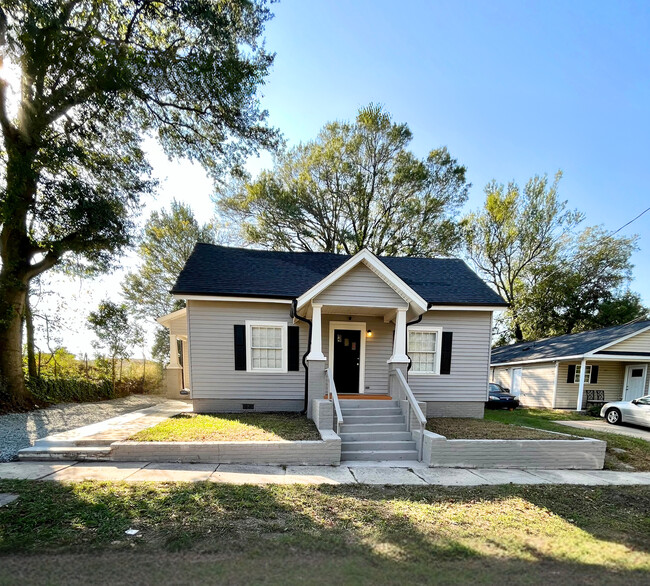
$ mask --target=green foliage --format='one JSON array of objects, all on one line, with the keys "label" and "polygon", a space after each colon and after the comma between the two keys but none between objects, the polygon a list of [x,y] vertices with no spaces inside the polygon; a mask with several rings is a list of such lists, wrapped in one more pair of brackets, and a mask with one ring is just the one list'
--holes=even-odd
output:
[{"label": "green foliage", "polygon": [[123,294],[133,314],[148,316],[152,320],[182,307],[182,302],[176,301],[168,294],[197,242],[216,243],[220,235],[215,225],[211,223],[199,224],[195,218],[190,206],[173,201],[170,210],[154,211],[145,225],[138,251],[140,263],[136,271],[128,273],[122,285]]},{"label": "green foliage", "polygon": [[255,182],[241,181],[220,192],[218,202],[221,208],[243,226],[244,237],[251,243],[279,250],[322,251],[353,254],[366,247],[376,254],[428,256],[447,253],[459,243],[459,227],[454,217],[466,199],[469,186],[465,176],[466,170],[443,148],[433,150],[425,160],[419,160],[407,148],[413,136],[407,125],[395,123],[381,107],[372,104],[359,110],[355,122],[332,122],[325,125],[316,139],[278,155],[274,170],[262,173]]},{"label": "green foliage", "polygon": [[625,289],[631,277],[631,255],[636,248],[636,237],[612,237],[601,226],[587,228],[576,236],[572,243],[559,252],[555,260],[535,269],[522,297],[523,308],[520,314],[524,336],[530,339],[577,332],[626,323],[646,316],[648,310],[642,306],[639,296]]},{"label": "green foliage", "polygon": [[27,385],[33,397],[38,401],[49,403],[74,402],[90,402],[115,398],[120,395],[116,393],[110,380],[106,379],[100,380],[91,380],[79,378],[57,378],[38,377],[27,379]]},{"label": "green foliage", "polygon": [[631,275],[630,257],[636,246],[636,237],[612,237],[601,227],[589,227],[576,234],[574,229],[584,220],[581,213],[567,209],[567,202],[558,198],[558,186],[561,176],[559,172],[551,184],[546,176],[531,178],[522,191],[514,182],[506,186],[492,182],[485,187],[486,199],[482,210],[471,214],[465,219],[466,231],[465,235],[468,254],[481,274],[510,305],[497,324],[500,329],[498,344],[552,336],[620,324],[643,316],[648,312],[641,305],[638,297],[625,289]]},{"label": "green foliage", "polygon": [[129,316],[125,304],[119,305],[110,301],[102,301],[96,311],[90,313],[88,317],[89,326],[97,338],[93,345],[99,349],[106,349],[111,358],[127,358],[133,331],[133,327],[129,321]]},{"label": "green foliage", "polygon": [[546,265],[554,259],[561,247],[563,238],[582,218],[580,214],[567,210],[567,202],[558,198],[557,190],[561,175],[559,171],[550,185],[547,176],[535,176],[529,180],[523,190],[515,183],[505,185],[492,182],[485,187],[486,197],[484,207],[480,212],[470,214],[466,219],[466,243],[469,256],[482,275],[510,305],[506,318],[510,335],[519,340],[523,340],[523,335],[520,315],[523,309],[523,294],[531,271],[537,267]]},{"label": "green foliage", "polygon": [[0,376],[6,379],[16,397],[24,398],[24,384],[19,360],[21,344],[20,321],[30,280],[57,265],[82,273],[105,270],[114,258],[130,242],[141,195],[152,192],[154,185],[141,143],[145,135],[154,136],[169,157],[185,157],[199,163],[216,179],[228,168],[237,169],[252,151],[277,145],[277,132],[265,125],[266,113],[260,109],[257,89],[266,76],[273,59],[258,42],[271,15],[264,0],[146,0],[78,0],[8,0],[0,6],[0,53],[5,64],[20,68],[20,81],[13,87],[6,81],[0,82],[0,129],[3,141],[0,166]]}]

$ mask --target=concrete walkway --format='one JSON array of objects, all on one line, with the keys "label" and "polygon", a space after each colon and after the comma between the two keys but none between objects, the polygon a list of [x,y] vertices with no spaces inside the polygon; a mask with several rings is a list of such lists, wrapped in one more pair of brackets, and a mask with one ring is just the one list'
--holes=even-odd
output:
[{"label": "concrete walkway", "polygon": [[20,459],[39,459],[44,460],[49,458],[62,460],[69,459],[85,459],[84,456],[91,455],[98,459],[107,458],[110,453],[110,443],[124,440],[138,432],[156,425],[161,422],[180,413],[192,411],[191,403],[174,400],[167,400],[151,407],[137,410],[93,424],[75,428],[67,431],[47,436],[36,441],[33,446],[20,450],[18,454]]},{"label": "concrete walkway", "polygon": [[639,473],[591,470],[572,471],[568,470],[468,469],[440,468],[429,468],[419,463],[409,463],[408,467],[374,462],[357,462],[339,466],[265,466],[222,464],[202,464],[111,462],[12,462],[0,464],[0,479],[19,479],[73,482],[88,480],[113,481],[189,482],[206,481],[233,484],[352,484],[464,486],[517,484],[626,485],[650,485],[650,472]]},{"label": "concrete walkway", "polygon": [[578,429],[583,429],[617,434],[642,439],[650,442],[650,430],[638,427],[622,425],[612,425],[603,420],[598,421],[554,421],[554,423]]}]

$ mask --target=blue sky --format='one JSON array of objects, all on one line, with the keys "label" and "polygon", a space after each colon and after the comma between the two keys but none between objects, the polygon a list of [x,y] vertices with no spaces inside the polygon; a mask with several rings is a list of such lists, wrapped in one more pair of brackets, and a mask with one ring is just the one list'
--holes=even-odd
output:
[{"label": "blue sky", "polygon": [[[435,146],[444,145],[466,166],[473,187],[467,209],[481,206],[484,185],[492,179],[524,183],[533,174],[564,172],[559,194],[587,215],[587,222],[615,230],[650,205],[650,2],[585,2],[413,1],[396,2],[374,1],[325,2],[286,0],[272,7],[276,15],[267,30],[267,48],[277,53],[273,71],[263,91],[271,122],[282,130],[290,143],[312,139],[326,120],[351,118],[359,107],[372,101],[382,103],[397,121],[407,122],[414,134],[413,151],[422,156]],[[641,252],[635,255],[635,287],[650,304],[650,263],[648,259],[650,212],[622,233],[639,233]]]},{"label": "blue sky", "polygon": [[[397,121],[408,123],[414,135],[412,149],[420,156],[443,144],[466,167],[473,186],[466,210],[479,208],[483,200],[483,187],[491,180],[524,182],[533,174],[564,172],[559,193],[573,207],[587,213],[587,224],[602,224],[614,231],[650,205],[650,3],[594,0],[588,2],[410,1],[343,1],[285,0],[271,7],[276,15],[267,28],[266,47],[278,55],[263,91],[263,104],[269,111],[271,124],[281,129],[290,144],[313,138],[326,121],[353,118],[358,108],[371,102],[382,103]],[[212,186],[201,169],[182,161],[170,163],[153,147],[150,156],[161,183],[160,196],[148,203],[144,218],[151,209],[168,204],[173,197],[190,203],[201,220],[213,214]],[[84,316],[106,295],[119,299],[120,273],[97,281],[77,284],[63,341],[76,353],[89,348]],[[633,287],[650,305],[650,212],[621,233],[640,235]],[[249,163],[252,172],[271,164],[269,155]],[[132,255],[125,260],[125,269],[134,264]]]}]

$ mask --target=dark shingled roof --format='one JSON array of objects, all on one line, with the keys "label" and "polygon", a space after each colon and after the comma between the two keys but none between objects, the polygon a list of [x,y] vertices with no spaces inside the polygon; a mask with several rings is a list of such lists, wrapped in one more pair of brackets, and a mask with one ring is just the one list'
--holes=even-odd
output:
[{"label": "dark shingled roof", "polygon": [[[227,247],[198,243],[183,268],[171,292],[178,295],[210,295],[293,299],[301,295],[350,258],[349,256],[326,253],[294,252],[283,252]],[[394,257],[379,257],[381,261],[428,302],[433,304],[506,305],[502,298],[482,281],[461,259],[449,259]]]},{"label": "dark shingled roof", "polygon": [[492,364],[516,362],[525,362],[544,359],[552,360],[572,356],[581,356],[607,344],[612,343],[621,338],[635,333],[650,326],[650,319],[596,330],[544,339],[533,342],[521,343],[497,348],[492,350]]}]

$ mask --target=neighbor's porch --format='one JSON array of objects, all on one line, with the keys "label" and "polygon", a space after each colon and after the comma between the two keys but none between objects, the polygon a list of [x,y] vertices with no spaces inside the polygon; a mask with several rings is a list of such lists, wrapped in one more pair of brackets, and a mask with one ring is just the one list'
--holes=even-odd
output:
[{"label": "neighbor's porch", "polygon": [[650,380],[648,374],[650,362],[647,357],[625,357],[624,361],[617,357],[608,358],[599,356],[598,358],[585,358],[581,360],[558,362],[555,398],[555,408],[584,409],[590,404],[623,400],[631,400],[647,394]]}]

